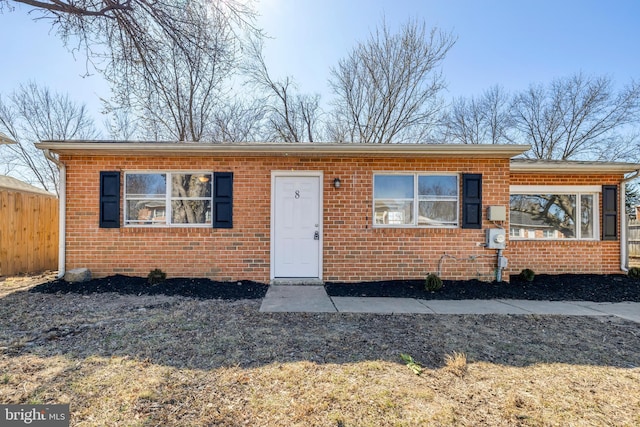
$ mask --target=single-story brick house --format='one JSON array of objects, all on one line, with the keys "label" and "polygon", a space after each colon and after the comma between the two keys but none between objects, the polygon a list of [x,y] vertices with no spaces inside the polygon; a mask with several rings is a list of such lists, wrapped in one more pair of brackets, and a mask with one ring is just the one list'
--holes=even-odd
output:
[{"label": "single-story brick house", "polygon": [[619,273],[625,268],[626,252],[624,229],[624,183],[640,166],[631,163],[534,161],[516,158],[530,147],[517,145],[268,143],[215,144],[211,143],[54,141],[39,143],[45,154],[57,153],[61,176],[61,218],[63,233],[60,270],[88,267],[96,277],[118,274],[145,276],[157,267],[174,277],[207,277],[218,280],[293,281],[309,282],[378,280],[420,278],[431,272],[447,279],[506,279],[527,267],[538,273]]}]

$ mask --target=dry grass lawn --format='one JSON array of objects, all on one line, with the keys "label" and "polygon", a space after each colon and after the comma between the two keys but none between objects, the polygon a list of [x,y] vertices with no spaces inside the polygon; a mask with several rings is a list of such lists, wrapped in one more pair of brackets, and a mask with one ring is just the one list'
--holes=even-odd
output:
[{"label": "dry grass lawn", "polygon": [[[32,294],[25,291],[33,283],[16,279],[0,282],[0,403],[70,403],[73,426],[446,426],[640,426],[640,325],[615,318],[540,316],[468,316],[258,313],[259,301],[227,302],[176,297],[122,296],[107,293],[89,296]],[[410,369],[399,354],[411,355],[418,369]]]}]

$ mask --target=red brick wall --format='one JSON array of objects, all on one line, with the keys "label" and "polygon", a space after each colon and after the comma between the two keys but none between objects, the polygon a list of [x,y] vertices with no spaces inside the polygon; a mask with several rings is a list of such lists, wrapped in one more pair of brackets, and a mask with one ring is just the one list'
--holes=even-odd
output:
[{"label": "red brick wall", "polygon": [[[507,159],[378,158],[286,157],[120,157],[61,157],[67,168],[67,238],[66,269],[89,267],[95,277],[119,274],[146,276],[151,269],[160,268],[171,277],[208,277],[219,280],[235,280],[246,279],[268,282],[270,274],[270,252],[271,170],[324,171],[324,248],[323,279],[329,281],[350,281],[421,278],[430,272],[439,272],[444,279],[494,279],[495,251],[482,248],[484,228],[495,227],[486,220],[481,230],[455,229],[389,229],[372,227],[372,180],[374,171],[481,173],[483,177],[483,209],[490,205],[508,206],[509,163]],[[98,227],[99,203],[99,172],[108,170],[181,171],[202,170],[234,172],[234,229],[192,228],[136,228],[102,229]],[[333,188],[332,182],[338,176],[343,181],[340,189]]]},{"label": "red brick wall", "polygon": [[[528,268],[539,274],[557,274],[566,273],[579,274],[583,273],[604,274],[620,273],[620,241],[552,241],[510,240],[508,247],[509,266],[507,270],[511,275],[516,275],[523,269]],[[604,174],[600,175],[572,174],[511,174],[511,185],[618,185],[623,177],[619,175]],[[600,196],[600,205],[599,212],[602,212],[602,200]],[[620,222],[618,222],[618,237],[620,234]],[[600,234],[602,229],[601,216],[600,219]]]},{"label": "red brick wall", "polygon": [[[67,241],[66,268],[88,267],[96,277],[119,274],[146,276],[151,269],[160,268],[171,277],[208,277],[219,280],[235,280],[246,279],[267,282],[270,276],[270,250],[271,170],[323,171],[324,222],[323,277],[326,281],[353,281],[421,278],[431,271],[446,279],[469,279],[494,280],[496,251],[483,248],[485,229],[496,226],[485,220],[481,230],[453,229],[372,228],[372,173],[385,171],[479,173],[483,174],[483,214],[490,205],[509,206],[509,185],[590,185],[619,184],[621,175],[576,175],[508,174],[509,161],[505,159],[382,158],[278,157],[93,157],[63,157],[67,170]],[[201,170],[234,172],[234,229],[195,228],[136,228],[102,229],[98,227],[99,201],[99,172],[107,170],[134,171],[182,171]],[[503,278],[529,267],[538,273],[618,273],[620,263],[618,241],[510,241],[504,254],[510,261]],[[337,176],[343,181],[340,189],[333,188],[332,182]]]}]

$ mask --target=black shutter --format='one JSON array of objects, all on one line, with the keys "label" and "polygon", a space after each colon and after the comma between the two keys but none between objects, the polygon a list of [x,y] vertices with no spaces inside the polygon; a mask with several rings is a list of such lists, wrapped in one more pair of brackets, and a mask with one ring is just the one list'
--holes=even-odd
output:
[{"label": "black shutter", "polygon": [[233,172],[214,172],[214,187],[213,210],[213,228],[233,228]]},{"label": "black shutter", "polygon": [[120,171],[100,171],[100,198],[99,227],[102,228],[120,228]]},{"label": "black shutter", "polygon": [[473,229],[480,229],[482,226],[482,174],[462,174],[462,228]]},{"label": "black shutter", "polygon": [[618,206],[617,185],[603,185],[602,190],[602,240],[617,240]]}]

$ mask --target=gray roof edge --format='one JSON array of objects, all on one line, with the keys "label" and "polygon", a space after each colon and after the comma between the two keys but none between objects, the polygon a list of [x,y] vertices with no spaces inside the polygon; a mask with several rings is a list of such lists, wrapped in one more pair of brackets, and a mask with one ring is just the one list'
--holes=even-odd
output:
[{"label": "gray roof edge", "polygon": [[511,171],[514,173],[528,173],[530,172],[547,173],[631,173],[640,170],[640,163],[604,161],[586,161],[564,160],[553,160],[533,159],[515,158],[511,160]]},{"label": "gray roof edge", "polygon": [[493,156],[509,158],[520,155],[529,149],[529,145],[515,145],[511,144],[497,145],[431,144],[410,143],[396,144],[329,143],[211,143],[189,142],[147,142],[133,141],[129,142],[105,141],[43,141],[35,145],[42,149],[47,149],[54,152],[75,154],[79,153],[98,152],[102,154],[125,154],[130,153],[192,155],[223,154],[339,154],[346,155],[350,154],[395,155],[409,154],[424,155],[464,155],[489,157]]}]

